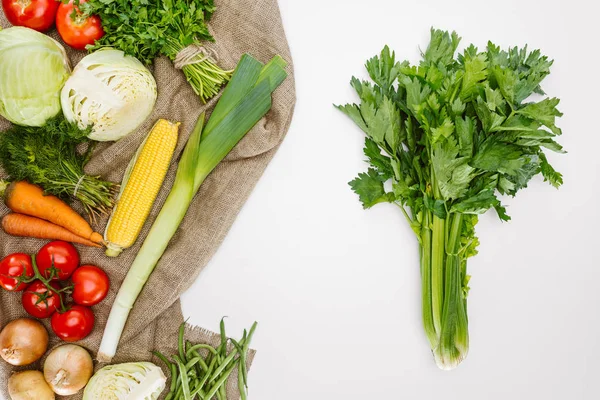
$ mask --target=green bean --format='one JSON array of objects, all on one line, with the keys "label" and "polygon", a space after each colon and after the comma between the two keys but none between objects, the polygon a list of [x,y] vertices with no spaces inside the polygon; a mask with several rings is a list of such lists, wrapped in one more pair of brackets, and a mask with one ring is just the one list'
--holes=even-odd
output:
[{"label": "green bean", "polygon": [[178,344],[179,349],[179,353],[181,360],[185,360],[185,352],[186,354],[184,340],[185,328],[185,321],[184,323],[182,323],[179,329]]},{"label": "green bean", "polygon": [[172,364],[163,354],[157,351],[152,352],[152,354],[158,358],[170,369]]},{"label": "green bean", "polygon": [[177,368],[175,364],[171,364],[171,387],[170,392],[175,392],[177,386],[178,375]]},{"label": "green bean", "polygon": [[213,354],[215,354],[217,353],[217,349],[216,351],[215,348],[209,345],[201,344],[196,344],[198,345],[191,346],[187,351],[187,356],[190,357],[190,353],[192,353],[200,349],[204,349],[207,350]]},{"label": "green bean", "polygon": [[242,382],[247,388],[247,382],[244,378],[246,371],[246,359],[245,354],[242,347],[238,342],[233,339],[230,339],[234,346],[240,354],[239,361],[239,365],[240,365],[238,377],[238,382]]},{"label": "green bean", "polygon": [[179,386],[177,391],[175,395],[175,400],[180,400],[182,395],[182,388],[183,387]]},{"label": "green bean", "polygon": [[207,398],[210,399],[214,396],[221,387],[227,380],[231,374],[236,365],[235,363],[230,367],[229,367],[221,377],[217,380],[213,386],[210,391],[207,392]]},{"label": "green bean", "polygon": [[225,358],[227,351],[227,338],[225,329],[225,325],[224,321],[226,317],[223,317],[220,323],[221,344],[222,350],[221,348],[221,353]]},{"label": "green bean", "polygon": [[200,356],[198,356],[189,361],[186,365],[186,369],[189,370],[197,364],[199,364],[205,371],[208,370],[208,367],[204,361]]},{"label": "green bean", "polygon": [[244,366],[242,362],[241,361],[238,365],[238,388],[241,398],[241,400],[247,400],[246,388],[244,380],[242,379]]},{"label": "green bean", "polygon": [[183,395],[185,400],[192,400],[190,391],[189,387],[189,383],[187,379],[187,373],[185,365],[182,362],[179,358],[176,358],[176,362],[178,366],[179,367],[182,385]]},{"label": "green bean", "polygon": [[217,361],[217,357],[213,358],[205,376],[204,377],[201,381],[200,385],[203,389],[207,383],[208,379],[209,379]]}]

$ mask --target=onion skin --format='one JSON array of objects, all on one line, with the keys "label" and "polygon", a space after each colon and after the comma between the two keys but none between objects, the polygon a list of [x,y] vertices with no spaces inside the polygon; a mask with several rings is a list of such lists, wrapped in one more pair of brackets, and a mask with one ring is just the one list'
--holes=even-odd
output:
[{"label": "onion skin", "polygon": [[43,356],[47,349],[49,339],[47,331],[41,323],[32,319],[23,318],[15,320],[6,325],[0,334],[0,356],[8,363],[15,366],[22,366],[30,364],[38,360]]},{"label": "onion skin", "polygon": [[55,396],[53,391],[47,384],[42,373],[39,371],[24,371],[12,375],[8,382],[8,389],[11,400],[54,400]]},{"label": "onion skin", "polygon": [[69,396],[75,394],[85,387],[93,374],[93,362],[89,352],[80,346],[68,344],[56,348],[49,354],[44,363],[44,376],[45,380],[53,391],[57,394],[63,396]]}]

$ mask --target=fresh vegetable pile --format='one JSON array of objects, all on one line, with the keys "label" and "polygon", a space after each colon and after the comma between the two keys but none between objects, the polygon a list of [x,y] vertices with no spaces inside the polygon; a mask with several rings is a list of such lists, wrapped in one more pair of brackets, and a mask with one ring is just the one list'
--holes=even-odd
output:
[{"label": "fresh vegetable pile", "polygon": [[557,108],[559,99],[540,97],[545,94],[539,85],[549,73],[552,62],[538,51],[515,48],[504,51],[490,42],[482,52],[472,45],[455,58],[460,39],[455,33],[432,30],[430,43],[418,66],[397,62],[387,46],[379,56],[369,60],[366,65],[372,82],[351,79],[362,103],[338,107],[367,134],[364,152],[370,165],[369,170],[350,183],[366,209],[386,201],[397,205],[416,234],[420,246],[424,328],[438,367],[451,370],[466,358],[469,347],[467,304],[470,277],[467,273],[467,259],[476,254],[479,241],[474,234],[478,216],[493,207],[504,222],[510,220],[497,195],[514,195],[539,173],[553,186],[559,187],[564,179],[549,163],[544,150],[563,153],[562,147],[555,140],[561,133],[554,120],[562,115]]},{"label": "fresh vegetable pile", "polygon": [[[265,65],[245,54],[234,72],[220,70],[213,58],[217,56],[200,43],[213,40],[206,24],[216,10],[212,0],[143,2],[138,0],[49,2],[45,0],[1,0],[4,12],[14,27],[0,30],[0,115],[13,123],[0,134],[0,166],[5,179],[0,181],[0,196],[11,212],[2,216],[2,230],[12,236],[51,240],[34,256],[24,253],[9,254],[0,261],[0,288],[20,296],[23,312],[36,319],[17,319],[7,324],[0,334],[0,357],[13,366],[27,366],[43,358],[50,339],[41,319],[62,342],[78,342],[88,337],[96,327],[95,306],[104,300],[110,289],[109,275],[95,265],[81,265],[78,251],[72,243],[88,246],[90,252],[106,248],[106,256],[115,257],[134,246],[151,212],[171,166],[179,140],[179,123],[160,118],[142,142],[125,172],[121,186],[84,172],[98,141],[117,141],[138,130],[155,109],[158,92],[154,76],[145,66],[161,55],[168,56],[183,73],[203,102],[214,96],[232,78],[208,120],[200,117],[183,152],[172,189],[116,297],[97,358],[108,363],[116,351],[127,318],[145,284],[177,230],[205,179],[272,107],[272,93],[286,78],[286,62],[278,55]],[[11,375],[8,385],[11,400],[54,399],[55,395],[70,396],[84,389],[83,399],[123,398],[156,400],[166,387],[167,379],[159,367],[147,361],[105,366],[92,377],[94,367],[90,353],[81,347],[68,344],[56,348],[45,357],[44,371],[24,371]],[[156,353],[172,373],[169,399],[226,399],[225,388],[232,373],[238,372],[240,396],[247,398],[247,355],[256,324],[238,341],[227,338],[221,322],[221,344],[216,347],[184,341],[184,325],[180,328],[179,353],[170,359]],[[72,68],[62,44],[43,34],[55,24],[62,41],[72,48],[91,52]],[[95,231],[96,224],[107,222],[104,236]],[[88,221],[77,212],[85,211]]]}]

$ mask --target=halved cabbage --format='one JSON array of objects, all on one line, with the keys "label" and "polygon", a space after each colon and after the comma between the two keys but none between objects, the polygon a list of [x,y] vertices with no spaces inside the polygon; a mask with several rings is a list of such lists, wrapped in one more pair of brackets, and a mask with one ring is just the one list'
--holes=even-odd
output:
[{"label": "halved cabbage", "polygon": [[60,92],[71,70],[67,56],[63,47],[57,42],[49,37],[31,29],[22,27],[13,27],[0,31],[0,115],[17,125],[41,127],[48,119],[57,115],[60,111]]},{"label": "halved cabbage", "polygon": [[121,51],[112,49],[103,49],[84,57],[75,68],[73,73],[64,86],[60,96],[64,115],[70,122],[76,122],[81,129],[92,126],[89,138],[98,141],[116,141],[135,131],[148,117],[153,110],[157,97],[157,87],[155,79],[151,73],[143,64],[133,57],[127,56]]},{"label": "halved cabbage", "polygon": [[166,386],[166,378],[161,369],[153,363],[147,362],[136,362],[108,366],[101,369],[90,379],[85,389],[83,396],[83,400],[156,400],[160,395]]}]

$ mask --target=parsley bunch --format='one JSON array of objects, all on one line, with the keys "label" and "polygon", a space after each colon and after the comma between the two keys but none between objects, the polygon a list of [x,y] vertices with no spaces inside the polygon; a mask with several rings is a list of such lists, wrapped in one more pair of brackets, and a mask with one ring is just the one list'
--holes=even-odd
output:
[{"label": "parsley bunch", "polygon": [[[216,9],[213,0],[90,0],[77,4],[84,14],[100,16],[105,34],[90,50],[106,47],[116,48],[150,65],[157,56],[164,55],[174,62],[179,53],[191,44],[200,46],[203,41],[215,41],[206,26]],[[222,70],[213,61],[209,54],[198,54],[196,60],[201,62],[184,66],[183,71],[194,90],[204,102],[217,94],[221,87],[230,79],[230,72]]]},{"label": "parsley bunch", "polygon": [[[366,209],[383,202],[394,203],[400,208],[416,234],[420,245],[424,327],[438,366],[443,369],[453,369],[466,357],[469,348],[467,301],[469,276],[466,271],[467,259],[477,253],[478,239],[474,234],[478,216],[493,207],[504,222],[510,219],[497,194],[513,196],[538,174],[555,187],[562,185],[562,176],[548,163],[544,149],[562,153],[562,148],[555,140],[561,133],[554,120],[562,115],[557,108],[558,98],[546,98],[536,101],[532,94],[544,95],[539,83],[549,74],[552,62],[537,50],[530,52],[514,47],[505,52],[490,42],[483,52],[472,45],[455,57],[460,38],[455,34],[432,29],[431,41],[418,66],[395,61],[395,54],[386,46],[380,56],[368,60],[366,67],[373,83],[352,78],[351,83],[361,100],[360,105],[354,104],[338,107],[367,134],[364,152],[371,167],[350,183]],[[385,190],[388,181],[392,190]]]}]

